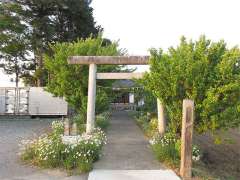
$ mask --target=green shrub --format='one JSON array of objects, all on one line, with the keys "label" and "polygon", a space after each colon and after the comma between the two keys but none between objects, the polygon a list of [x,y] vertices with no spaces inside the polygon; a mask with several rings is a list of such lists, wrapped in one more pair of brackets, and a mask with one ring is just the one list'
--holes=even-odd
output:
[{"label": "green shrub", "polygon": [[85,132],[86,130],[86,117],[87,116],[83,115],[83,113],[79,113],[73,116],[73,122],[77,124],[78,132],[81,134]]},{"label": "green shrub", "polygon": [[148,122],[147,116],[144,114],[142,113],[144,112],[139,112],[135,117],[136,120],[138,125],[142,128],[145,133],[149,125]]},{"label": "green shrub", "polygon": [[73,116],[73,120],[76,124],[77,122],[77,125],[82,124],[86,124],[86,119],[85,115],[81,114],[83,113],[79,113]]},{"label": "green shrub", "polygon": [[102,113],[97,115],[96,118],[96,126],[102,129],[102,130],[106,130],[108,127],[110,123],[109,120],[110,122],[110,117],[111,113],[108,111],[106,111]]},{"label": "green shrub", "polygon": [[109,118],[108,120],[105,116],[99,115],[96,117],[96,126],[102,128],[100,129],[106,130],[109,125]]},{"label": "green shrub", "polygon": [[[96,115],[96,119],[95,124],[96,122],[96,127],[98,127],[102,129],[102,130],[106,130],[109,125],[110,116],[110,112],[106,111],[100,114]],[[73,122],[77,123],[78,130],[80,134],[85,132],[86,128],[86,117],[84,116],[80,113],[76,115],[73,118]]]},{"label": "green shrub", "polygon": [[89,162],[80,160],[78,161],[77,162],[77,167],[79,172],[81,173],[90,172],[88,171],[92,170],[93,164],[93,163],[94,162],[90,161]]},{"label": "green shrub", "polygon": [[148,116],[142,112],[140,112],[135,118],[137,122],[137,124],[141,127],[144,132],[144,133],[147,137],[151,137],[158,131],[157,128],[157,123],[158,123],[156,118],[152,118],[149,120]]},{"label": "green shrub", "polygon": [[[51,80],[47,84],[46,90],[59,97],[64,97],[67,102],[75,109],[86,116],[87,108],[87,101],[88,75],[89,67],[86,65],[72,65],[67,62],[68,57],[77,55],[82,56],[116,56],[124,53],[118,47],[117,42],[106,43],[102,37],[98,36],[97,38],[92,38],[80,39],[74,42],[55,43],[55,44],[50,46],[51,55],[44,55],[44,66],[47,70],[49,75],[51,76]],[[106,93],[104,88],[102,89],[97,88],[96,107],[96,112],[98,113],[104,111],[108,106],[108,99],[111,97]],[[98,72],[117,72],[122,70],[122,66],[114,65],[98,65]],[[106,86],[110,86],[113,81],[106,81],[98,81],[96,85]]]},{"label": "green shrub", "polygon": [[183,99],[193,99],[195,103],[195,119],[194,126],[196,130],[201,133],[205,132],[209,130],[214,131],[218,129],[225,129],[239,126],[240,122],[240,88],[239,84],[240,80],[240,49],[236,47],[228,49],[224,41],[212,42],[203,36],[198,41],[188,41],[184,38],[182,38],[180,44],[175,48],[171,47],[166,53],[161,50],[151,49],[150,66],[150,72],[146,74],[142,81],[145,87],[161,100],[165,107],[168,118],[168,126],[171,130],[171,131],[180,133],[181,128],[182,110],[182,103]]},{"label": "green shrub", "polygon": [[148,136],[150,137],[154,136],[154,133],[155,135],[158,131],[158,119],[156,118],[152,118],[149,123],[149,127],[147,131]]}]

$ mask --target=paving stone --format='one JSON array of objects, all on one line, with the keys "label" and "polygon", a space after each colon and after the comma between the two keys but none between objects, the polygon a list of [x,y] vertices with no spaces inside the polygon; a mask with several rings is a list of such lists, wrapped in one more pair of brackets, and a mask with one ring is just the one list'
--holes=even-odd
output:
[{"label": "paving stone", "polygon": [[89,173],[89,177],[88,180],[180,180],[180,179],[173,171],[169,170],[93,170],[93,171]]}]

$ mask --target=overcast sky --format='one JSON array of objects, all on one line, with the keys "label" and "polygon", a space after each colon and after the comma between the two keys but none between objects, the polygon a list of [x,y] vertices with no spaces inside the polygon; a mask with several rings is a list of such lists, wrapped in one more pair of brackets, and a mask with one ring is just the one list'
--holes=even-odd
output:
[{"label": "overcast sky", "polygon": [[152,47],[166,49],[170,46],[175,45],[179,43],[179,38],[183,35],[188,38],[197,39],[200,35],[204,34],[209,38],[215,40],[224,39],[232,46],[240,43],[240,25],[239,21],[240,15],[240,0],[93,0],[92,7],[93,5],[95,19],[104,29],[104,37],[105,37],[115,40],[120,40],[120,46],[127,49],[130,55],[144,55],[148,54],[148,49]]},{"label": "overcast sky", "polygon": [[[104,37],[114,40],[119,40],[120,47],[128,50],[129,55],[148,55],[148,49],[152,47],[166,49],[170,46],[174,46],[179,43],[179,38],[183,35],[188,38],[197,39],[201,34],[205,34],[209,39],[216,40],[224,39],[230,46],[239,45],[240,43],[240,1],[238,0],[93,0],[92,5],[94,9],[94,15],[96,22],[104,28]],[[0,74],[0,86],[4,86],[3,80],[7,80]],[[144,68],[140,68],[141,72]]]}]

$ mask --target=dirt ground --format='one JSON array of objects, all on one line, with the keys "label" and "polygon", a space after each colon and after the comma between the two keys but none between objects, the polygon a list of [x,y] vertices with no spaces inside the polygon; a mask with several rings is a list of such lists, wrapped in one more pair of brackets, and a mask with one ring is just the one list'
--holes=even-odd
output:
[{"label": "dirt ground", "polygon": [[212,179],[231,180],[240,180],[240,128],[235,128],[237,129],[233,129],[226,131],[222,131],[218,132],[218,136],[221,140],[216,145],[216,139],[210,133],[208,134],[198,136],[194,137],[195,144],[198,144],[203,152],[202,163],[196,164],[194,166],[194,170],[197,175],[201,175],[204,177],[210,176],[215,178]]}]

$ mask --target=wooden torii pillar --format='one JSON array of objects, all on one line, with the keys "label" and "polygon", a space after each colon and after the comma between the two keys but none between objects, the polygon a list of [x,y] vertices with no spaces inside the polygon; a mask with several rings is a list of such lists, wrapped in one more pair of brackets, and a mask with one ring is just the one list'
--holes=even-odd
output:
[{"label": "wooden torii pillar", "polygon": [[[91,133],[94,128],[95,120],[95,110],[96,90],[96,80],[99,79],[125,79],[142,78],[143,74],[144,73],[97,73],[97,65],[99,64],[112,65],[144,65],[148,64],[149,60],[149,56],[72,56],[68,58],[68,63],[71,64],[82,64],[89,65],[89,71],[88,92],[87,114],[87,122],[86,131],[87,133]],[[163,119],[163,114],[160,114],[160,119]]]}]

